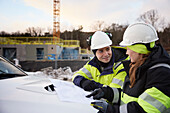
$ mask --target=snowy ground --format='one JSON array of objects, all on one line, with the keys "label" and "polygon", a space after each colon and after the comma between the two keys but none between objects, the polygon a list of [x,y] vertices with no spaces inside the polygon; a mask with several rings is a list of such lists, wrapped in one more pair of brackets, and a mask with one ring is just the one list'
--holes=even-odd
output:
[{"label": "snowy ground", "polygon": [[41,69],[41,71],[33,72],[25,72],[30,76],[45,77],[56,79],[64,80],[67,81],[71,81],[72,77],[75,72],[72,72],[71,68],[70,67],[66,67],[62,68],[61,67],[57,69],[53,69],[52,67],[49,67]]}]

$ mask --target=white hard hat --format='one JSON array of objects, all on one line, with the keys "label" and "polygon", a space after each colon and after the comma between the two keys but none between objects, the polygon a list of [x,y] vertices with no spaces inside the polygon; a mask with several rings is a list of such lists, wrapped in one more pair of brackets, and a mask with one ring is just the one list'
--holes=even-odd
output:
[{"label": "white hard hat", "polygon": [[148,43],[156,41],[159,39],[157,35],[157,33],[154,27],[152,27],[152,25],[145,23],[135,23],[130,25],[129,25],[125,31],[123,37],[123,41],[118,45],[124,46],[128,46],[132,45],[136,43]]},{"label": "white hard hat", "polygon": [[93,35],[91,39],[91,49],[93,50],[98,49],[112,45],[112,41],[111,40],[107,34],[101,31],[96,31]]}]

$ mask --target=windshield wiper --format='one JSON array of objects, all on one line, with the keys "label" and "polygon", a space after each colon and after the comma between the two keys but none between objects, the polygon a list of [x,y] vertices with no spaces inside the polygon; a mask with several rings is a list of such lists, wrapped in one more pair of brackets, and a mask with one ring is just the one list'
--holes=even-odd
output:
[{"label": "windshield wiper", "polygon": [[0,74],[5,74],[7,73],[1,70],[0,71],[1,73]]},{"label": "windshield wiper", "polygon": [[6,79],[10,78],[19,77],[25,76],[27,75],[21,74],[14,74],[6,73],[2,73],[4,74],[0,74],[0,79]]}]

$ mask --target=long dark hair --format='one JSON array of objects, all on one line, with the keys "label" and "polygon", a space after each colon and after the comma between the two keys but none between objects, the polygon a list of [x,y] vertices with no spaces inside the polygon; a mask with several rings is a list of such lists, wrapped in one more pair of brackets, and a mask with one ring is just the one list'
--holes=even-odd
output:
[{"label": "long dark hair", "polygon": [[130,82],[130,86],[128,87],[132,88],[135,84],[136,80],[136,71],[138,68],[139,67],[144,63],[148,56],[149,55],[143,54],[142,53],[139,57],[139,58],[135,63],[133,62],[129,64],[130,68],[129,72]]}]

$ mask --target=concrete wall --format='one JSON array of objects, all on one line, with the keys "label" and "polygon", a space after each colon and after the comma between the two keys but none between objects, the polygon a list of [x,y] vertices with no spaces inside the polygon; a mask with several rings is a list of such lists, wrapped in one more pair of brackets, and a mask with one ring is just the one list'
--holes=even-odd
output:
[{"label": "concrete wall", "polygon": [[47,45],[27,45],[26,48],[26,60],[28,61],[37,60],[37,54],[36,51],[37,53],[36,49],[39,48],[43,48],[44,50],[44,57],[47,56]]},{"label": "concrete wall", "polygon": [[6,48],[16,48],[16,55],[17,59],[22,60],[20,61],[25,61],[26,59],[26,50],[25,52],[26,45],[0,45],[0,55],[3,56],[3,49]]},{"label": "concrete wall", "polygon": [[57,45],[0,45],[0,55],[4,56],[3,53],[3,49],[6,48],[15,48],[16,50],[16,58],[20,60],[18,61],[36,61],[37,59],[37,48],[43,48],[44,50],[44,55],[42,60],[50,60],[48,59],[49,55],[54,55],[56,60],[57,58],[58,60],[58,57],[61,53],[62,49],[63,48]]},{"label": "concrete wall", "polygon": [[64,48],[57,45],[48,45],[48,47],[47,54],[49,58],[49,55],[54,54],[55,54],[55,59],[59,59],[58,58],[61,53],[63,49]]},{"label": "concrete wall", "polygon": [[20,64],[23,70],[32,72],[36,71],[40,71],[42,68],[53,67],[53,69],[57,69],[61,67],[63,68],[64,67],[69,66],[72,70],[73,72],[78,70],[84,66],[84,64],[89,60],[58,60],[56,61],[20,61]]}]

